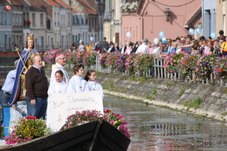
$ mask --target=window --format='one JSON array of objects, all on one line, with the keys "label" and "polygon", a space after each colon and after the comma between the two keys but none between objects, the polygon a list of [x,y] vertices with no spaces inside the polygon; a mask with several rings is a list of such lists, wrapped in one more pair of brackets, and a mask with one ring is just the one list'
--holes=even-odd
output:
[{"label": "window", "polygon": [[40,39],[40,48],[44,48],[44,37],[41,36]]},{"label": "window", "polygon": [[36,17],[35,13],[32,13],[32,26],[36,26],[35,22],[36,18]]},{"label": "window", "polygon": [[43,21],[44,17],[43,19],[43,14],[40,14],[40,26],[43,27],[44,25],[44,19]]},{"label": "window", "polygon": [[54,24],[56,27],[56,19],[57,21],[56,11],[54,14]]},{"label": "window", "polygon": [[0,13],[0,25],[2,25],[3,17],[3,13],[1,11]]}]

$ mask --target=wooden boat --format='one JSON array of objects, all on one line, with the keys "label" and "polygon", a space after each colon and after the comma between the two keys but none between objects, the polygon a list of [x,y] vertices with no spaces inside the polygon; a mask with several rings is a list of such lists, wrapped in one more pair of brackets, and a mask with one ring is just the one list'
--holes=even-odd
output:
[{"label": "wooden boat", "polygon": [[50,135],[35,139],[29,142],[24,143],[12,146],[8,146],[2,149],[0,149],[2,151],[126,151],[130,143],[130,139],[123,134],[107,122],[105,121],[97,121],[88,123],[69,129],[58,132]]}]

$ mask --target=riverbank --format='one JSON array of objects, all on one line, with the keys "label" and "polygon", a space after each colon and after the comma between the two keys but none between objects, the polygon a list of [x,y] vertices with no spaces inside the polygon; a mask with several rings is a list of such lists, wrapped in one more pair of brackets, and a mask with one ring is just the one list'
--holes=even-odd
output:
[{"label": "riverbank", "polygon": [[205,84],[197,83],[198,84],[192,83],[182,82],[175,80],[167,80],[150,78],[140,77],[133,77],[114,74],[110,74],[98,73],[98,81],[102,84],[105,94],[109,94],[126,98],[139,100],[146,104],[150,104],[158,106],[166,107],[172,109],[189,113],[203,116],[216,119],[222,121],[227,121],[227,87],[216,85]]}]

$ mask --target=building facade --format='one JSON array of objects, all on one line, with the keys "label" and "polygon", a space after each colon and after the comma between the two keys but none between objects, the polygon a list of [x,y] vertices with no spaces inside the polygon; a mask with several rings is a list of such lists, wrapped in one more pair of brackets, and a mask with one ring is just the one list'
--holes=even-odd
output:
[{"label": "building facade", "polygon": [[216,33],[217,33],[221,30],[223,30],[225,35],[226,35],[227,31],[227,23],[226,25],[227,17],[226,19],[227,4],[226,0],[216,0]]},{"label": "building facade", "polygon": [[[13,4],[15,3],[11,3],[11,9],[10,11],[6,11],[5,8],[6,5],[10,5],[8,1],[1,0],[3,1],[0,1],[0,51],[14,51],[15,48],[13,47],[18,46],[21,48],[22,48],[23,39],[23,35],[24,17],[23,12],[25,11],[23,7],[19,3]],[[25,6],[27,5],[25,4],[24,4]]]},{"label": "building facade", "polygon": [[[122,16],[122,42],[129,41],[136,41],[141,40],[146,38],[150,41],[153,41],[154,38],[159,38],[159,33],[164,32],[166,37],[172,38],[176,38],[178,36],[184,36],[188,34],[188,28],[194,28],[201,18],[201,5],[201,1],[191,1],[189,2],[176,0],[172,0],[166,1],[163,0],[159,1],[141,0],[136,2],[139,4],[131,3],[135,1],[126,1],[127,5],[121,8],[123,13]],[[125,34],[129,32],[130,37]]]},{"label": "building facade", "polygon": [[124,4],[122,0],[106,0],[105,3],[105,9],[103,23],[103,28],[104,32],[103,33],[105,38],[106,36],[107,41],[111,41],[118,44],[119,46],[121,39],[120,40],[121,34],[121,13],[120,6]]},{"label": "building facade", "polygon": [[216,1],[214,0],[202,0],[202,10],[203,26],[203,35],[206,37],[212,36],[213,34],[216,35]]},{"label": "building facade", "polygon": [[[77,43],[82,39],[86,45],[93,41],[100,41],[102,38],[103,29],[102,28],[102,22],[104,6],[104,1],[100,0],[32,0],[0,0],[0,51],[13,51],[14,47],[17,46],[23,49],[25,45],[25,35],[28,33],[33,33],[35,40],[35,47],[40,50],[53,49],[57,48],[66,49],[70,48],[73,42]],[[11,10],[6,11],[5,6],[7,5],[11,6]]]}]

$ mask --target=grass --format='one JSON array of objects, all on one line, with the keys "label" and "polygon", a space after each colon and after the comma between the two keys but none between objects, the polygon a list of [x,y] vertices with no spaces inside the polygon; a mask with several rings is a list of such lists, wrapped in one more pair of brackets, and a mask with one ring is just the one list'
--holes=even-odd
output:
[{"label": "grass", "polygon": [[112,90],[113,88],[113,83],[109,82],[106,82],[102,84],[103,89]]},{"label": "grass", "polygon": [[220,115],[224,116],[227,116],[227,112],[224,112]]},{"label": "grass", "polygon": [[153,88],[150,94],[145,97],[150,100],[155,100],[157,95],[157,89],[155,88]]},{"label": "grass", "polygon": [[183,105],[189,107],[190,108],[194,108],[195,109],[199,108],[200,104],[201,106],[202,100],[200,97],[196,97],[195,99],[184,102]]},{"label": "grass", "polygon": [[184,87],[185,88],[181,88],[179,93],[178,95],[179,99],[185,92],[186,88]]}]

